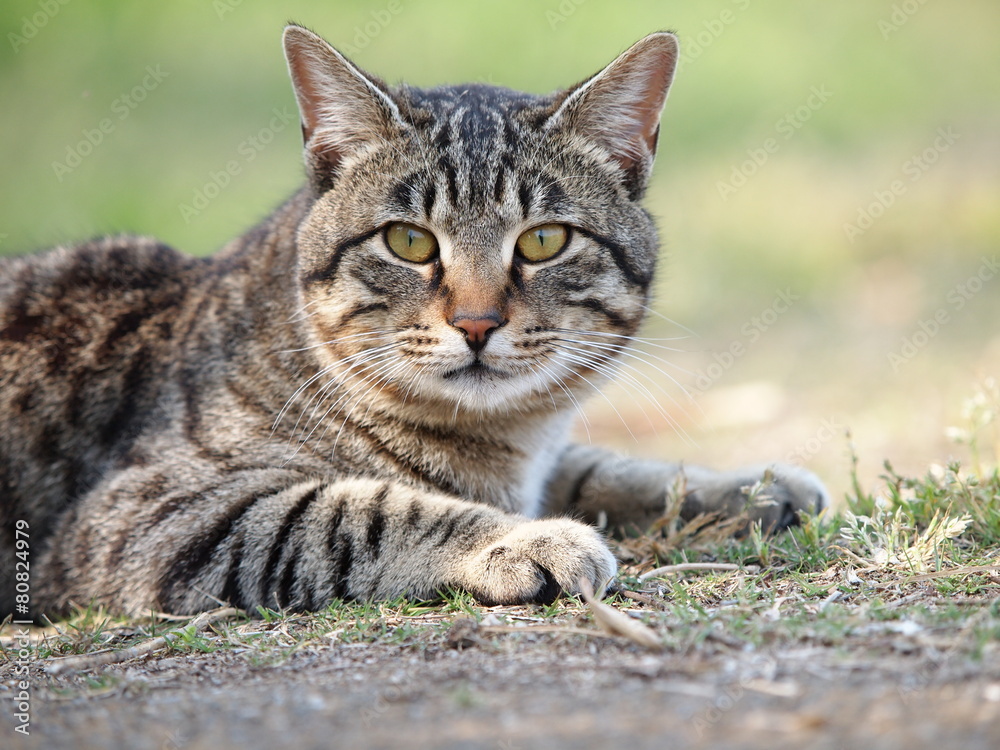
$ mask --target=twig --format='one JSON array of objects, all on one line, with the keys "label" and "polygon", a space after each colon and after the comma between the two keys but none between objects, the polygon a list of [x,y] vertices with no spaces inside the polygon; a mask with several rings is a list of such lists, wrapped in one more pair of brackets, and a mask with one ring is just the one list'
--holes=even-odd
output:
[{"label": "twig", "polygon": [[487,625],[479,625],[478,632],[486,633],[512,633],[523,634],[527,633],[542,634],[556,634],[579,635],[594,637],[608,638],[613,636],[606,632],[569,626],[544,625],[538,626]]},{"label": "twig", "polygon": [[819,610],[821,611],[826,609],[831,604],[843,599],[846,595],[842,590],[834,589],[819,605]]},{"label": "twig", "polygon": [[682,563],[660,567],[639,576],[639,582],[644,581],[650,578],[660,576],[668,573],[705,570],[710,571],[736,571],[741,570],[741,566],[736,564],[726,563]]},{"label": "twig", "polygon": [[[893,609],[910,604],[927,596],[927,592],[922,590],[922,591],[917,592],[886,603],[883,606],[884,609]],[[955,603],[955,598],[949,598],[949,603],[951,604]]]},{"label": "twig", "polygon": [[659,651],[663,649],[663,643],[659,636],[651,629],[642,623],[615,609],[595,599],[593,588],[587,579],[581,578],[579,582],[579,586],[582,597],[591,611],[597,624],[606,631],[614,635],[622,636],[647,649]]},{"label": "twig", "polygon": [[655,600],[653,597],[637,592],[624,589],[620,589],[617,593],[632,600],[662,609],[663,607],[663,602]]},{"label": "twig", "polygon": [[785,698],[790,698],[797,697],[802,691],[798,684],[791,682],[770,682],[760,679],[752,679],[742,684],[748,689],[768,695]]},{"label": "twig", "polygon": [[181,628],[176,628],[165,634],[129,648],[117,651],[105,651],[46,660],[44,670],[50,674],[57,675],[72,671],[83,671],[110,664],[119,663],[150,654],[167,647],[191,628],[196,633],[206,629],[215,622],[231,617],[245,614],[242,610],[229,607],[202,613],[186,626]]},{"label": "twig", "polygon": [[862,572],[875,569],[871,564],[871,561],[866,560],[845,547],[838,545],[831,545],[830,549],[838,551],[853,559],[858,564],[862,567]]}]

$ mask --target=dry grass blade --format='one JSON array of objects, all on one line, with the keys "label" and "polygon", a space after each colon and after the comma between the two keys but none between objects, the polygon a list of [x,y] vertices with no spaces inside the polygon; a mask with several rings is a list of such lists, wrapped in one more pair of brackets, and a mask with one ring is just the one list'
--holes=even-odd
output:
[{"label": "dry grass blade", "polygon": [[627,537],[613,542],[620,557],[642,567],[655,564],[656,560],[666,558],[678,550],[703,550],[727,543],[737,532],[747,527],[750,519],[744,514],[729,518],[723,518],[716,514],[700,514],[686,522],[668,510],[667,514],[652,524],[646,532],[636,537]]},{"label": "dry grass blade", "polygon": [[47,660],[43,668],[47,673],[56,675],[74,671],[82,671],[110,664],[119,663],[150,654],[167,647],[171,643],[182,636],[185,631],[193,628],[194,633],[204,630],[214,623],[230,617],[245,615],[242,610],[226,607],[203,613],[197,617],[188,625],[182,628],[177,628],[163,635],[152,639],[136,646],[118,651],[106,651]]},{"label": "dry grass blade", "polygon": [[973,522],[972,516],[966,513],[956,518],[943,516],[940,510],[935,511],[923,530],[919,531],[913,518],[901,506],[891,511],[876,507],[871,515],[858,515],[848,510],[844,515],[845,522],[841,529],[841,538],[867,558],[864,563],[881,568],[903,567],[918,573],[924,573],[935,564],[947,559],[951,551],[945,547],[945,543],[962,536]]},{"label": "dry grass blade", "polygon": [[598,625],[608,633],[624,637],[647,649],[659,651],[663,649],[663,644],[661,640],[652,629],[628,616],[601,602],[595,598],[593,589],[588,581],[582,578],[579,584],[582,597],[592,613]]},{"label": "dry grass blade", "polygon": [[737,571],[741,570],[741,566],[737,564],[725,563],[683,563],[674,565],[662,566],[639,576],[639,581],[644,581],[650,578],[672,573],[690,571]]}]

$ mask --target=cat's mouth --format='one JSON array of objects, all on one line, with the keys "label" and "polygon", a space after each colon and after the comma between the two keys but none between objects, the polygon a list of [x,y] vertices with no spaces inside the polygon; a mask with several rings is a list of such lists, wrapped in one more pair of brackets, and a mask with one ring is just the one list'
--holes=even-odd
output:
[{"label": "cat's mouth", "polygon": [[476,360],[471,363],[449,371],[445,372],[441,377],[446,380],[453,380],[463,377],[469,377],[477,379],[494,378],[509,378],[511,374],[489,366],[479,360]]}]

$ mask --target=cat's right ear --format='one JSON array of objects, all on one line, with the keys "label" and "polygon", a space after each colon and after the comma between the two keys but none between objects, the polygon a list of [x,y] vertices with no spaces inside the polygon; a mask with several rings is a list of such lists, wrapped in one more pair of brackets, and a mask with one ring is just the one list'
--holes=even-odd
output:
[{"label": "cat's right ear", "polygon": [[621,168],[626,186],[632,198],[636,199],[642,195],[650,174],[656,149],[660,117],[679,59],[678,41],[674,33],[658,32],[641,39],[598,73],[567,92],[564,99],[548,122],[554,127],[565,127],[595,143]]},{"label": "cat's right ear", "polygon": [[403,125],[397,106],[380,80],[365,73],[336,50],[320,36],[303,27],[292,24],[284,28],[283,45],[300,113],[307,166],[311,182],[321,191],[329,188],[341,162],[352,153],[374,143],[387,141],[398,135]]}]

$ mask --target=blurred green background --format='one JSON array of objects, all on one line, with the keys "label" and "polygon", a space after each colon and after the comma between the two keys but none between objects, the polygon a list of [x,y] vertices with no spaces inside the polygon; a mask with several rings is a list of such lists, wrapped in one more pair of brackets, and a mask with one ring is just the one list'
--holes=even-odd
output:
[{"label": "blurred green background", "polygon": [[[885,457],[913,472],[950,456],[970,459],[969,449],[946,440],[944,428],[962,423],[962,402],[983,378],[1000,372],[1000,248],[1000,10],[995,0],[870,2],[524,0],[339,2],[206,0],[166,4],[78,0],[6,0],[0,10],[0,154],[0,254],[15,254],[117,231],[150,234],[193,254],[208,254],[257,221],[301,183],[302,175],[298,122],[283,123],[273,112],[295,112],[280,47],[281,28],[289,18],[308,25],[382,78],[422,85],[478,80],[543,93],[586,77],[650,30],[671,29],[680,33],[684,58],[664,115],[656,174],[646,200],[665,241],[655,309],[692,332],[657,317],[649,321],[649,336],[686,336],[672,353],[649,347],[679,384],[643,364],[637,374],[666,413],[652,406],[643,387],[616,386],[606,399],[594,398],[588,411],[590,437],[633,451],[725,466],[787,457],[819,471],[838,492],[848,481],[846,428],[852,431],[863,479],[874,479]],[[196,215],[181,212],[231,159],[240,170]]]}]

